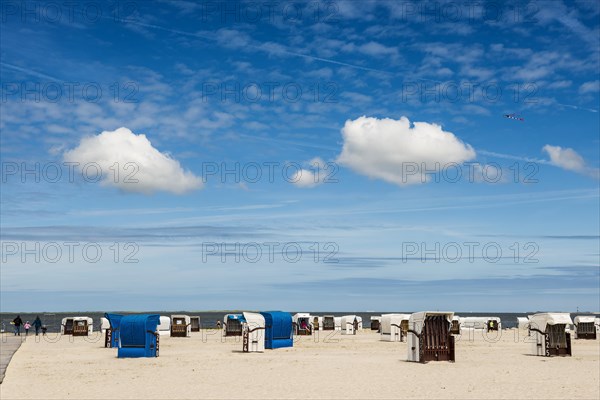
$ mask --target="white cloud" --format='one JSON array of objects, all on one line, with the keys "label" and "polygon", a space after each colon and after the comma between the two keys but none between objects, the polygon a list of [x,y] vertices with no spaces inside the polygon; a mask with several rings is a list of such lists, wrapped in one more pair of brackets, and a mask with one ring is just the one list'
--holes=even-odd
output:
[{"label": "white cloud", "polygon": [[558,81],[554,81],[547,84],[546,87],[548,89],[562,89],[570,87],[572,85],[572,81],[568,80],[562,80]]},{"label": "white cloud", "polygon": [[549,155],[550,159],[550,163],[566,170],[572,171],[593,177],[597,179],[600,177],[600,171],[598,168],[594,168],[587,166],[585,160],[574,150],[570,148],[563,148],[559,146],[554,146],[547,144],[541,149]]},{"label": "white cloud", "polygon": [[322,184],[327,178],[328,173],[326,172],[329,167],[321,158],[315,157],[305,163],[305,168],[300,169],[294,173],[294,174],[290,179],[291,183],[300,188],[311,188]]},{"label": "white cloud", "polygon": [[355,120],[348,120],[342,130],[342,134],[344,142],[342,151],[337,160],[341,164],[348,167],[361,174],[396,184],[401,185],[424,183],[430,180],[427,176],[428,172],[436,169],[440,170],[452,163],[458,164],[474,159],[476,154],[473,148],[459,140],[453,133],[444,131],[440,125],[424,122],[415,122],[412,127],[408,118],[403,117],[399,120],[386,118],[382,119],[363,116]]},{"label": "white cloud", "polygon": [[368,42],[357,47],[358,51],[367,55],[378,57],[383,57],[388,56],[394,58],[398,57],[399,53],[397,48],[392,47],[388,47],[373,41]]},{"label": "white cloud", "polygon": [[582,84],[579,89],[579,93],[583,94],[590,93],[595,93],[599,91],[600,91],[600,83],[599,79],[594,81],[589,81]]},{"label": "white cloud", "polygon": [[[101,184],[108,186],[114,186],[125,191],[148,194],[158,191],[165,191],[177,194],[182,194],[189,191],[202,188],[203,184],[202,180],[189,171],[184,171],[179,162],[168,155],[157,150],[143,134],[137,135],[127,128],[123,127],[113,131],[105,131],[96,136],[82,138],[78,146],[71,150],[66,151],[63,155],[64,161],[68,162],[79,163],[78,168],[97,165],[101,169],[102,175],[100,179]],[[89,169],[84,175],[90,180],[95,181],[96,167]]]}]

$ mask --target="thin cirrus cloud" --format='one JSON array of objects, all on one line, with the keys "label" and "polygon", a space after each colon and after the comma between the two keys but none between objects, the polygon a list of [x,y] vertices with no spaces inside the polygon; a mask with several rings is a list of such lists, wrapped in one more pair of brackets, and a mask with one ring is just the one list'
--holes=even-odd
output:
[{"label": "thin cirrus cloud", "polygon": [[554,146],[547,144],[541,149],[547,153],[550,158],[550,162],[551,164],[566,170],[593,177],[593,178],[600,179],[600,169],[588,166],[583,157],[571,148],[565,148],[558,146]]},{"label": "thin cirrus cloud", "polygon": [[203,187],[202,180],[189,171],[185,171],[177,160],[155,148],[145,135],[141,134],[137,135],[127,128],[122,127],[114,131],[105,131],[95,136],[82,138],[79,144],[76,148],[66,151],[63,155],[64,161],[74,163],[79,169],[86,169],[85,174],[89,180],[95,181],[98,172],[102,173],[98,180],[105,186],[114,186],[126,192],[149,194],[160,191],[169,192],[175,194],[183,194]]},{"label": "thin cirrus cloud", "polygon": [[402,186],[429,182],[428,171],[439,169],[452,163],[461,163],[474,159],[476,155],[475,150],[469,145],[464,143],[452,133],[445,131],[438,124],[423,122],[416,122],[412,124],[405,116],[397,120],[386,118],[381,119],[363,116],[353,120],[347,120],[342,130],[343,142],[342,152],[337,159],[338,163],[371,178],[379,179]]}]

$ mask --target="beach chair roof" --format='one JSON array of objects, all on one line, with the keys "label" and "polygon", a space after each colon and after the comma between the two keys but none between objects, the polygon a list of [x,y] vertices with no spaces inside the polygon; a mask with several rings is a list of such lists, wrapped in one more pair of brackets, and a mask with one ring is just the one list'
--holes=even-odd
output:
[{"label": "beach chair roof", "polygon": [[265,325],[265,319],[263,315],[259,313],[248,312],[244,312],[243,315],[245,322],[249,325],[251,329],[257,327],[264,327]]},{"label": "beach chair roof", "polygon": [[309,313],[296,313],[293,317],[294,321],[296,321],[300,318],[311,318],[311,314]]},{"label": "beach chair roof", "polygon": [[62,321],[63,325],[66,321],[70,319],[74,321],[87,321],[89,325],[90,324],[94,321],[93,320],[91,317],[83,316],[76,316],[72,317],[66,317],[62,319]]},{"label": "beach chair roof", "polygon": [[409,320],[410,316],[410,314],[383,314],[381,318],[381,323],[399,324],[404,320]]},{"label": "beach chair roof", "polygon": [[120,314],[104,313],[105,317],[108,321],[112,329],[119,329],[120,324],[121,320],[124,316]]},{"label": "beach chair roof", "polygon": [[444,316],[449,323],[451,323],[454,316],[454,312],[444,311],[424,311],[411,314],[409,318],[409,322],[415,331],[420,334],[422,330],[424,323],[425,319],[430,316]]},{"label": "beach chair roof", "polygon": [[597,319],[593,316],[577,316],[574,318],[574,322],[576,325],[580,323],[595,323],[595,319]]},{"label": "beach chair roof", "polygon": [[546,325],[569,324],[573,324],[569,313],[538,313],[530,316],[529,320],[531,328],[536,328],[542,332],[546,332]]}]

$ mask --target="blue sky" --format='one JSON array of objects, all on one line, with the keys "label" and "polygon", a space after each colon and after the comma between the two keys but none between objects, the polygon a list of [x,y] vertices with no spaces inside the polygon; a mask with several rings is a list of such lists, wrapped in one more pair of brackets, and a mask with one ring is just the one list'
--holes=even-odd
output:
[{"label": "blue sky", "polygon": [[[2,4],[0,68],[2,84],[1,147],[2,310],[221,309],[399,310],[444,309],[469,311],[600,310],[599,124],[600,8],[597,2],[488,2],[485,8],[466,2],[417,3],[388,1],[246,2],[131,1],[112,3],[79,2],[70,9],[55,2],[6,2]],[[71,179],[67,163],[78,163]]]}]

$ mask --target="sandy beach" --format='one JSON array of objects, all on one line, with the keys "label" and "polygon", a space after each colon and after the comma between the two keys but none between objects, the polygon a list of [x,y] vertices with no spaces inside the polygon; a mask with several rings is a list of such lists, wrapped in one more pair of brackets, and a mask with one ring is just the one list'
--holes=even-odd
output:
[{"label": "sandy beach", "polygon": [[103,348],[103,340],[55,335],[41,341],[31,335],[13,357],[0,390],[1,399],[39,398],[54,399],[99,399],[103,398],[152,399],[176,398],[180,399],[283,398],[292,399],[325,398],[361,399],[374,398],[398,399],[407,398],[493,398],[598,399],[600,395],[600,341],[573,340],[573,356],[548,358],[529,355],[530,347],[523,330],[506,329],[498,342],[485,341],[480,332],[470,339],[464,334],[456,344],[456,363],[438,362],[423,364],[406,362],[406,343],[380,341],[377,333],[365,330],[352,337],[321,331],[319,336],[298,337],[294,347],[267,351],[263,353],[242,353],[240,338],[222,338],[218,332],[209,330],[194,334],[188,338],[161,337],[159,358],[116,359],[116,349]]}]

